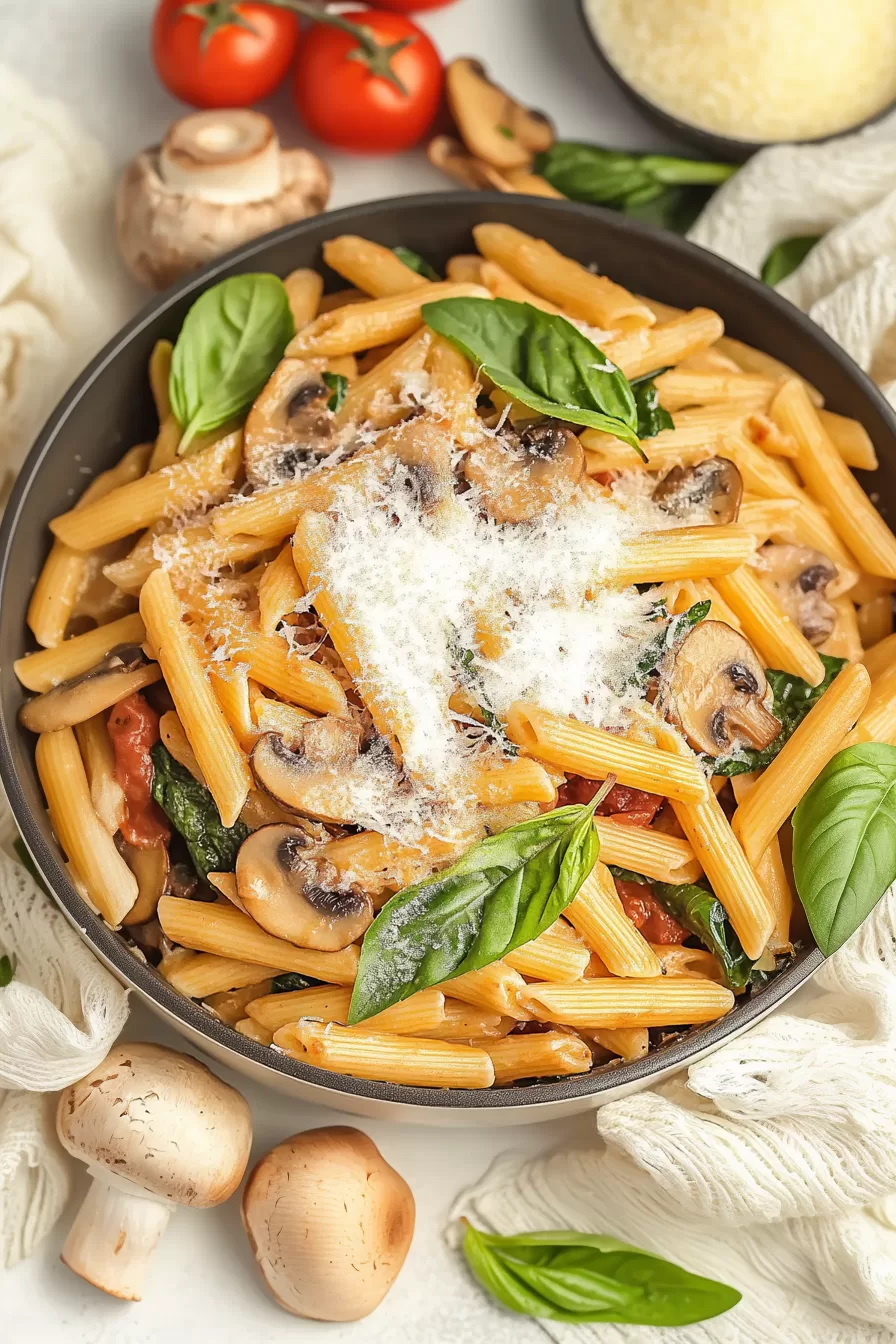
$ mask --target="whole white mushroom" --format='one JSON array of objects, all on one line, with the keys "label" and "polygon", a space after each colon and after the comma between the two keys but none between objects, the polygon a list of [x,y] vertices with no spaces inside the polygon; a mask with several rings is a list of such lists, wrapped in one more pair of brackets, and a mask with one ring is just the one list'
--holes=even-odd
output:
[{"label": "whole white mushroom", "polygon": [[193,1057],[149,1043],[118,1044],[93,1072],[61,1093],[57,1110],[57,1133],[65,1150],[86,1163],[93,1180],[64,1244],[61,1260],[76,1273],[108,1294],[127,1300],[140,1300],[146,1267],[176,1205],[204,1208],[224,1202],[237,1189],[249,1160],[252,1132],[250,1110],[244,1098]]}]

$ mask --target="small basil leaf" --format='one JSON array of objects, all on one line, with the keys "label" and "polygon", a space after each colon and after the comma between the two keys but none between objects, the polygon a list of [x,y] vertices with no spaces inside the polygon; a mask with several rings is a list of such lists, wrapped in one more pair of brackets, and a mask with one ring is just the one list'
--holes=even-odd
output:
[{"label": "small basil leaf", "polygon": [[348,378],[342,374],[326,371],[321,375],[324,383],[330,390],[332,394],[327,402],[328,408],[331,412],[338,412],[344,403],[348,388]]},{"label": "small basil leaf", "polygon": [[577,328],[563,317],[545,312],[531,305],[502,299],[455,298],[423,305],[423,322],[460,349],[493,383],[519,402],[543,415],[609,432],[640,451],[637,432],[638,414],[631,386],[618,368]]},{"label": "small basil leaf", "polygon": [[407,267],[428,280],[436,282],[441,279],[438,273],[423,256],[404,246],[396,246],[392,250],[396,257]]},{"label": "small basil leaf", "polygon": [[631,381],[631,386],[634,394],[637,411],[637,433],[640,440],[651,438],[663,430],[674,428],[674,422],[670,413],[660,405],[658,391],[655,384],[657,373]]},{"label": "small basil leaf", "polygon": [[566,1231],[539,1232],[508,1237],[486,1234],[468,1225],[462,1248],[470,1269],[483,1287],[511,1310],[537,1319],[552,1319],[574,1324],[597,1322],[660,1326],[682,1326],[710,1319],[737,1305],[741,1296],[734,1288],[691,1273],[659,1257],[611,1238]]},{"label": "small basil leaf", "polygon": [[693,604],[687,611],[668,619],[664,603],[658,615],[666,618],[661,630],[648,645],[644,653],[637,662],[633,679],[635,684],[643,685],[671,650],[698,624],[710,614],[711,600],[706,599]]},{"label": "small basil leaf", "polygon": [[782,722],[782,731],[765,750],[743,749],[735,757],[713,763],[713,774],[729,777],[766,768],[793,734],[798,726],[830,686],[835,678],[846,664],[845,659],[819,654],[825,669],[824,680],[817,686],[812,686],[804,680],[791,674],[775,670],[767,670],[767,678],[773,693],[772,713]]},{"label": "small basil leaf", "polygon": [[9,985],[14,977],[16,968],[16,959],[15,955],[5,955],[0,956],[0,989]]},{"label": "small basil leaf", "polygon": [[831,955],[853,934],[896,878],[896,747],[878,743],[863,743],[848,748],[836,754],[804,795],[793,816],[793,867],[797,890],[815,940],[825,955]]},{"label": "small basil leaf", "polygon": [[348,1020],[353,1025],[423,989],[489,964],[544,931],[572,901],[597,860],[599,844],[591,816],[613,783],[610,779],[587,805],[560,807],[474,844],[455,864],[396,894],[387,902],[365,934]]},{"label": "small basil leaf", "polygon": [[674,919],[702,942],[707,949],[717,957],[732,990],[742,990],[750,981],[754,965],[746,955],[723,907],[711,890],[697,885],[651,882],[651,887],[656,900]]},{"label": "small basil leaf", "polygon": [[153,765],[152,796],[184,839],[196,872],[204,879],[211,872],[233,872],[239,846],[250,832],[240,820],[229,828],[224,825],[210,792],[173,758],[161,742],[156,742],[151,750]]},{"label": "small basil leaf", "polygon": [[323,982],[303,975],[299,973],[282,973],[272,978],[271,993],[282,993],[298,991],[313,987]]},{"label": "small basil leaf", "polygon": [[197,434],[213,430],[248,411],[282,357],[295,330],[285,287],[278,277],[270,274],[247,274],[228,278],[204,292],[189,309],[172,355],[169,391],[172,410],[183,431],[178,451],[184,454]]},{"label": "small basil leaf", "polygon": [[770,286],[777,286],[796,269],[820,240],[820,235],[792,237],[777,244],[768,255],[761,269],[761,279]]}]

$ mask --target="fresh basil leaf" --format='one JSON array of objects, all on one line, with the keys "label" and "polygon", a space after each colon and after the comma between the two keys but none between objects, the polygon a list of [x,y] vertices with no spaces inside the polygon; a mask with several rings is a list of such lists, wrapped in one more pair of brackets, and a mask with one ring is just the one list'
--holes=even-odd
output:
[{"label": "fresh basil leaf", "polygon": [[570,199],[598,204],[685,233],[715,188],[736,171],[736,166],[653,154],[634,154],[578,142],[557,141],[550,149],[536,156],[534,170]]},{"label": "fresh basil leaf", "polygon": [[491,381],[516,400],[546,416],[608,432],[640,450],[637,432],[638,414],[632,389],[624,375],[584,334],[563,317],[545,312],[533,306],[504,299],[454,298],[423,305],[422,318],[427,325],[460,349]]},{"label": "fresh basil leaf", "polygon": [[614,877],[622,881],[634,882],[640,885],[650,885],[650,880],[640,874],[613,864],[608,864],[607,866]]},{"label": "fresh basil leaf", "polygon": [[796,269],[820,240],[820,236],[796,236],[783,241],[776,245],[769,254],[761,268],[761,279],[770,286],[777,286]]},{"label": "fresh basil leaf", "polygon": [[713,1318],[734,1307],[742,1298],[738,1291],[719,1282],[694,1275],[664,1259],[610,1237],[567,1231],[545,1231],[513,1236],[486,1235],[468,1224],[463,1244],[465,1258],[478,1283],[512,1311],[538,1319],[550,1319],[575,1324],[598,1322],[661,1326],[682,1326]]},{"label": "fresh basil leaf", "polygon": [[0,988],[8,986],[14,978],[16,967],[16,956],[3,954],[0,958]]},{"label": "fresh basil leaf", "polygon": [[321,376],[324,383],[332,392],[327,404],[330,411],[335,413],[339,411],[344,403],[348,388],[348,378],[342,374],[325,371]]},{"label": "fresh basil leaf", "polygon": [[396,257],[406,266],[429,281],[438,282],[441,278],[438,273],[423,256],[404,246],[396,246],[392,250]]},{"label": "fresh basil leaf", "polygon": [[272,978],[271,993],[282,993],[298,991],[313,987],[323,982],[303,975],[299,973],[282,973]]},{"label": "fresh basil leaf", "polygon": [[21,836],[17,836],[13,842],[13,848],[21,864],[33,879],[37,885],[45,894],[50,895],[49,891],[32,858]]},{"label": "fresh basil leaf", "polygon": [[714,774],[729,777],[766,768],[793,734],[801,722],[822,696],[845,665],[847,660],[819,653],[825,669],[825,677],[819,685],[814,687],[804,680],[791,674],[775,670],[767,670],[766,675],[773,692],[772,712],[782,722],[782,731],[765,750],[743,749],[735,757],[716,762],[712,765]]},{"label": "fresh basil leaf", "polygon": [[879,743],[862,743],[838,752],[812,784],[797,807],[793,817],[793,867],[796,886],[815,940],[825,955],[831,955],[853,934],[896,878],[896,747]]},{"label": "fresh basil leaf", "polygon": [[751,980],[754,965],[746,955],[722,905],[710,889],[692,884],[669,884],[655,881],[650,883],[654,896],[661,906],[691,934],[699,939],[719,961],[731,990],[742,990]]},{"label": "fresh basil leaf", "polygon": [[423,989],[489,964],[544,931],[572,901],[597,860],[600,845],[592,819],[595,808],[615,781],[611,777],[588,804],[559,808],[512,827],[472,846],[455,864],[396,894],[387,902],[365,934],[348,1020],[353,1025]]},{"label": "fresh basil leaf", "polygon": [[674,428],[674,422],[670,413],[660,405],[658,391],[654,382],[662,370],[633,380],[631,386],[634,394],[638,417],[637,430],[639,440],[651,438],[663,430]]},{"label": "fresh basil leaf", "polygon": [[152,797],[183,837],[197,873],[204,879],[211,872],[233,872],[239,847],[249,834],[248,828],[239,820],[230,829],[223,824],[211,793],[173,758],[161,742],[156,742],[151,749],[153,765]]},{"label": "fresh basil leaf", "polygon": [[228,278],[204,292],[190,308],[174,348],[169,383],[170,402],[175,416],[183,431],[178,451],[185,454],[195,436],[214,429],[247,412],[283,356],[286,346],[294,334],[294,325],[285,288],[280,278],[271,274],[247,274]]},{"label": "fresh basil leaf", "polygon": [[643,685],[669,652],[698,624],[709,615],[712,600],[706,599],[693,604],[687,611],[668,619],[665,604],[661,604],[662,610],[657,612],[658,616],[666,618],[661,630],[650,643],[636,665],[633,680],[635,684]]}]

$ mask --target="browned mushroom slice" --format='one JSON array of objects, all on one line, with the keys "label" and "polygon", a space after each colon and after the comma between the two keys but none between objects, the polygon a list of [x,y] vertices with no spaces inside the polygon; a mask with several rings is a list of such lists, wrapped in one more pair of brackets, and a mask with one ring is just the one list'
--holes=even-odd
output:
[{"label": "browned mushroom slice", "polygon": [[314,720],[308,720],[303,727],[302,743],[306,759],[314,765],[338,767],[351,764],[358,756],[362,737],[362,726],[353,720],[340,718],[333,715],[326,715]]},{"label": "browned mushroom slice", "polygon": [[258,739],[251,756],[251,765],[259,786],[284,808],[325,822],[354,823],[358,816],[357,788],[358,782],[352,773],[352,760],[343,759],[337,764],[313,759],[306,755],[303,744],[298,744],[298,749],[289,749],[278,734],[268,733]]},{"label": "browned mushroom slice", "polygon": [[492,189],[509,193],[517,190],[506,177],[489,163],[468,153],[461,141],[447,134],[433,137],[427,148],[427,155],[431,163],[462,186],[478,190]]},{"label": "browned mushroom slice", "polygon": [[523,522],[537,517],[550,505],[559,505],[568,501],[584,473],[585,465],[584,452],[578,438],[566,428],[550,422],[525,429],[519,436],[517,449],[511,442],[505,447],[498,438],[484,440],[465,460],[464,471],[470,484],[480,489],[483,507],[498,522]]},{"label": "browned mushroom slice", "polygon": [[244,841],[237,856],[235,875],[238,895],[247,912],[266,930],[299,946],[324,951],[337,951],[348,946],[362,936],[374,918],[371,897],[353,887],[342,885],[338,870],[326,859],[312,857],[307,850],[307,835],[297,827],[279,824],[261,828]]},{"label": "browned mushroom slice", "polygon": [[257,487],[271,485],[294,476],[297,466],[309,460],[313,462],[332,451],[336,420],[327,407],[331,393],[322,377],[326,362],[322,360],[283,359],[256,400],[246,420],[243,453],[248,482]]},{"label": "browned mushroom slice", "polygon": [[413,499],[422,513],[431,515],[452,497],[454,484],[451,461],[454,444],[442,425],[423,413],[403,425],[391,442],[390,450],[396,460],[391,483]]},{"label": "browned mushroom slice", "polygon": [[119,846],[125,860],[138,882],[138,898],[122,922],[126,925],[137,925],[144,924],[153,918],[160,899],[168,889],[170,868],[167,848],[163,845],[146,848],[139,848],[122,841]]},{"label": "browned mushroom slice", "polygon": [[837,578],[837,568],[826,555],[810,547],[788,544],[767,543],[758,550],[759,565],[755,572],[762,584],[774,597],[782,609],[799,628],[813,647],[823,644],[833,632],[837,614],[827,595],[828,588]]},{"label": "browned mushroom slice", "polygon": [[115,648],[99,663],[87,672],[62,683],[23,705],[19,713],[20,722],[27,729],[36,733],[51,732],[83,722],[130,695],[159,680],[162,674],[157,664],[149,662],[140,646],[122,645]]},{"label": "browned mushroom slice", "polygon": [[465,144],[472,154],[499,169],[528,167],[536,153],[549,149],[554,141],[553,124],[543,113],[525,107],[490,80],[482,63],[470,58],[457,58],[446,68],[446,91],[450,109]]},{"label": "browned mushroom slice", "polygon": [[728,524],[737,520],[743,492],[743,482],[737,466],[729,459],[714,456],[690,467],[676,466],[657,484],[652,497],[664,510],[677,516],[686,516],[695,512],[705,513],[712,524]]},{"label": "browned mushroom slice", "polygon": [[694,748],[713,757],[729,754],[745,746],[761,750],[770,745],[781,732],[781,723],[770,710],[771,693],[762,664],[749,642],[731,627],[719,621],[706,620],[695,627],[679,645],[669,668],[665,669],[661,689],[663,706]]}]

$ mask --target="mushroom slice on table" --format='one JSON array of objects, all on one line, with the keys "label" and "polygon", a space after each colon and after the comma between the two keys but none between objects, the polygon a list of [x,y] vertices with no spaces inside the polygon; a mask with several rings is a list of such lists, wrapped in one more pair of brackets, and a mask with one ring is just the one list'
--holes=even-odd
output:
[{"label": "mushroom slice on table", "polygon": [[653,500],[669,513],[684,517],[697,512],[705,515],[710,523],[718,525],[734,523],[738,516],[743,493],[743,484],[740,472],[734,462],[721,457],[713,457],[691,466],[677,466],[667,473],[653,490]]},{"label": "mushroom slice on table", "polygon": [[242,1198],[242,1220],[264,1281],[279,1305],[296,1316],[315,1320],[350,1321],[367,1316],[383,1300],[404,1264],[414,1232],[415,1210],[413,1194],[404,1179],[386,1162],[371,1139],[355,1128],[331,1125],[297,1134],[277,1145],[259,1161],[249,1176]]},{"label": "mushroom slice on table", "polygon": [[191,1056],[153,1044],[128,1042],[114,1047],[95,1070],[60,1093],[56,1118],[58,1138],[68,1153],[86,1163],[93,1179],[64,1244],[61,1259],[73,1271],[98,1288],[123,1300],[140,1300],[146,1268],[176,1204],[207,1208],[225,1201],[238,1187],[249,1159],[252,1133],[249,1108],[243,1097]]},{"label": "mushroom slice on table", "polygon": [[546,114],[525,107],[504,90],[491,81],[483,64],[478,60],[462,57],[451,62],[446,69],[446,91],[450,110],[465,144],[472,154],[499,169],[527,168],[537,153],[549,149],[554,141],[554,128]]},{"label": "mushroom slice on table", "polygon": [[561,425],[549,422],[525,428],[515,442],[509,435],[484,440],[464,459],[464,473],[469,483],[480,490],[483,507],[499,523],[514,523],[528,521],[540,515],[550,505],[560,505],[568,501],[584,474],[585,466],[584,451],[576,435]]},{"label": "mushroom slice on table", "polygon": [[139,645],[120,645],[113,649],[93,668],[56,686],[51,690],[29,701],[20,708],[19,719],[24,728],[36,733],[51,732],[83,722],[160,679],[161,671],[157,663],[149,661]]},{"label": "mushroom slice on table", "polygon": [[837,584],[838,569],[828,556],[810,547],[790,544],[766,543],[757,553],[756,576],[813,646],[823,645],[833,631],[837,616],[836,609],[828,599],[828,588]]},{"label": "mushroom slice on table", "polygon": [[251,756],[251,765],[258,785],[284,808],[325,822],[354,823],[363,809],[363,795],[369,792],[371,782],[359,773],[358,750],[360,728],[353,721],[337,719],[328,715],[315,722],[310,735],[305,731],[302,741],[295,740],[288,747],[278,733],[267,733],[258,739]]},{"label": "mushroom slice on table", "polygon": [[312,463],[332,452],[336,418],[327,407],[331,392],[321,376],[326,369],[326,361],[285,358],[279,364],[249,412],[244,429],[243,454],[247,478],[254,487],[266,487],[294,477],[298,466],[306,462]]},{"label": "mushroom slice on table", "polygon": [[772,697],[763,666],[749,642],[724,622],[704,620],[689,633],[669,658],[661,676],[660,703],[694,748],[712,757],[727,755],[744,746],[763,751],[779,735],[782,725],[770,709]]},{"label": "mushroom slice on table", "polygon": [[496,190],[511,194],[517,189],[504,174],[487,162],[469,153],[461,141],[450,135],[440,135],[433,138],[427,146],[427,157],[432,164],[464,187],[479,190]]},{"label": "mushroom slice on table", "polygon": [[363,936],[373,919],[373,906],[369,895],[343,883],[335,866],[326,859],[314,856],[308,847],[308,837],[299,827],[280,824],[262,827],[244,841],[238,853],[235,872],[238,896],[246,912],[270,933],[302,947],[323,951],[339,951]]}]

